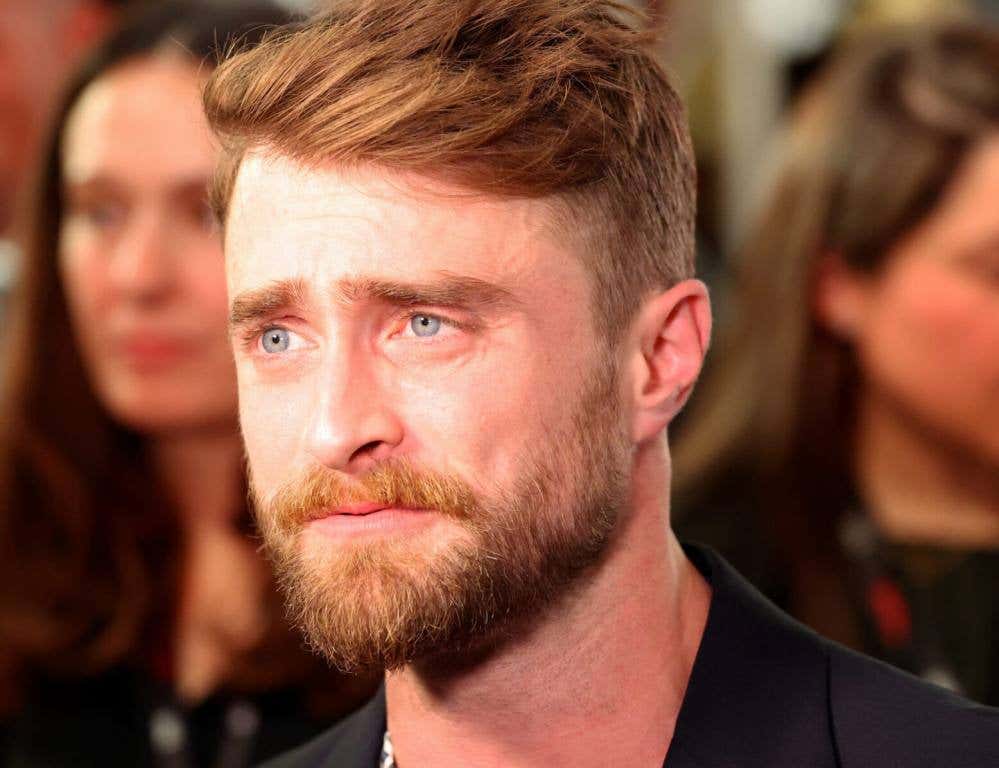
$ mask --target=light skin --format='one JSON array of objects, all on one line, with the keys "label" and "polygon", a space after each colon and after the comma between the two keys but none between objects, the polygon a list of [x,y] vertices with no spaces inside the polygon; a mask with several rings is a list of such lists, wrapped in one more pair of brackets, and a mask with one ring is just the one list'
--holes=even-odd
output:
[{"label": "light skin", "polygon": [[[307,468],[318,466],[357,479],[385,460],[399,459],[458,476],[479,493],[515,484],[527,446],[543,445],[574,416],[582,376],[615,356],[622,424],[632,448],[626,498],[615,539],[600,566],[513,640],[471,663],[445,666],[417,661],[387,676],[389,725],[400,764],[441,766],[662,765],[707,616],[710,592],[669,531],[669,459],[662,432],[682,405],[699,371],[711,324],[704,285],[688,280],[644,300],[627,335],[609,354],[589,303],[590,278],[577,254],[555,236],[547,201],[496,199],[470,193],[418,175],[392,173],[373,167],[306,169],[285,158],[257,150],[243,159],[227,220],[226,256],[243,431],[257,494],[264,497]],[[352,547],[384,544],[426,554],[456,546],[469,534],[458,522],[427,510],[402,520],[386,516],[374,527],[304,525],[297,545],[319,564]],[[468,286],[489,286],[489,301]],[[433,334],[422,335],[431,317]]]},{"label": "light skin", "polygon": [[874,275],[857,274],[831,258],[818,285],[817,308],[821,321],[856,347],[862,375],[857,434],[856,471],[860,488],[880,529],[893,540],[958,548],[999,548],[999,355],[999,223],[993,210],[999,191],[999,135],[994,134],[973,150],[933,212],[888,253],[884,267]]},{"label": "light skin", "polygon": [[249,645],[258,637],[264,621],[259,597],[266,582],[266,571],[252,544],[236,531],[232,517],[241,507],[242,450],[236,426],[235,378],[226,329],[228,315],[221,242],[205,202],[205,186],[218,154],[200,109],[198,68],[174,52],[127,61],[101,76],[82,93],[67,122],[63,152],[64,196],[67,203],[60,231],[58,264],[74,330],[96,396],[115,420],[144,436],[156,471],[179,511],[185,536],[182,594],[176,641],[176,686],[181,697],[194,701],[207,695],[224,679],[234,650]]}]

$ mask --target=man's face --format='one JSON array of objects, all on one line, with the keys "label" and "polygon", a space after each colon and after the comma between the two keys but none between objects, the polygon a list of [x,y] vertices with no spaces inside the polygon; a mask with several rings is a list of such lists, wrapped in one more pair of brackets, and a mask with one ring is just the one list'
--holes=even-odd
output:
[{"label": "man's face", "polygon": [[226,252],[241,414],[261,528],[296,614],[313,644],[340,667],[396,667],[418,658],[451,653],[494,637],[498,627],[535,616],[604,554],[626,493],[630,454],[614,368],[591,315],[588,278],[579,259],[551,234],[549,209],[543,202],[488,199],[415,177],[392,175],[373,168],[306,170],[286,159],[251,153],[243,162],[229,213]]}]

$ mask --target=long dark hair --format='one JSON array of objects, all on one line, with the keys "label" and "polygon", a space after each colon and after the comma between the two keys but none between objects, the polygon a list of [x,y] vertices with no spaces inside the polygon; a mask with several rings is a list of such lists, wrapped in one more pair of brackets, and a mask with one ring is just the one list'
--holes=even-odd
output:
[{"label": "long dark hair", "polygon": [[788,150],[775,187],[734,267],[726,305],[731,310],[713,355],[713,367],[696,398],[676,451],[677,496],[691,509],[726,485],[744,496],[736,505],[763,511],[765,528],[776,531],[777,550],[797,582],[811,583],[810,595],[822,592],[839,566],[838,523],[855,492],[850,461],[859,377],[853,350],[817,323],[812,308],[817,266],[823,257],[835,253],[849,268],[873,274],[881,268],[892,248],[933,210],[975,146],[999,125],[999,33],[985,23],[951,22],[940,25],[878,31],[841,51],[800,102],[792,124]]},{"label": "long dark hair", "polygon": [[[90,675],[120,663],[146,664],[172,625],[177,602],[179,529],[176,513],[162,489],[146,455],[143,437],[115,422],[95,396],[72,338],[65,294],[57,268],[57,239],[63,214],[61,152],[67,118],[86,87],[121,62],[173,47],[207,68],[215,66],[220,49],[253,43],[270,27],[288,22],[287,14],[264,2],[229,6],[171,0],[139,8],[83,66],[69,84],[55,116],[27,222],[22,272],[9,313],[0,428],[0,661],[0,701],[12,702],[30,674]],[[273,684],[275,659],[257,665],[248,686]],[[272,608],[275,631],[280,634],[280,608],[276,599]]]}]

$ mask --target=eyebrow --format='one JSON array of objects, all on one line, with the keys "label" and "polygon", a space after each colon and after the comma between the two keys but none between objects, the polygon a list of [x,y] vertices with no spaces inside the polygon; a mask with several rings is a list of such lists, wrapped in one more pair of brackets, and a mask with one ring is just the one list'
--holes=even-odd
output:
[{"label": "eyebrow", "polygon": [[[366,301],[378,301],[401,307],[434,306],[483,312],[500,312],[512,309],[520,303],[507,289],[484,280],[465,276],[445,275],[441,280],[424,283],[412,283],[373,278],[347,278],[337,281],[332,290],[333,300],[347,306]],[[229,320],[230,331],[254,322],[266,319],[286,311],[307,306],[311,294],[308,284],[303,278],[276,281],[265,287],[244,292],[238,295],[233,302]]]},{"label": "eyebrow", "polygon": [[424,283],[411,283],[372,278],[349,278],[339,281],[334,288],[334,298],[341,303],[351,304],[366,300],[379,301],[402,307],[428,305],[476,310],[499,309],[509,308],[518,303],[514,296],[505,288],[477,278],[445,274],[440,280]]},{"label": "eyebrow", "polygon": [[230,333],[246,325],[272,317],[281,312],[304,306],[307,302],[309,293],[307,284],[302,278],[277,281],[264,287],[243,292],[235,298],[230,309],[229,322]]}]

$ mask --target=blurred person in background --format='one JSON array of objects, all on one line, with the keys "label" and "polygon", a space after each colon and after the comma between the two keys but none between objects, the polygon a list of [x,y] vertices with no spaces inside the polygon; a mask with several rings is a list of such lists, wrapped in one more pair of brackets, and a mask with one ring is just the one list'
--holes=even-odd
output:
[{"label": "blurred person in background", "polygon": [[836,58],[800,103],[778,183],[734,269],[728,319],[709,374],[682,433],[676,455],[681,534],[713,543],[779,602],[823,633],[985,702],[999,705],[999,377],[999,37],[994,27],[951,23],[883,33],[857,42]]},{"label": "blurred person in background", "polygon": [[241,446],[237,428],[234,369],[226,331],[227,309],[221,242],[205,194],[217,152],[200,107],[200,88],[217,45],[259,37],[265,26],[285,22],[285,15],[267,4],[222,7],[187,2],[161,2],[128,19],[76,76],[57,115],[34,205],[24,273],[11,311],[0,447],[0,701],[5,709],[0,742],[0,766],[244,766],[303,740],[368,693],[363,684],[321,673],[283,622],[266,564],[249,534]]},{"label": "blurred person in background", "polygon": [[0,299],[7,288],[15,268],[15,249],[11,238],[17,200],[23,193],[28,173],[33,166],[49,113],[66,78],[82,57],[110,31],[126,0],[4,0],[0,13]]}]

